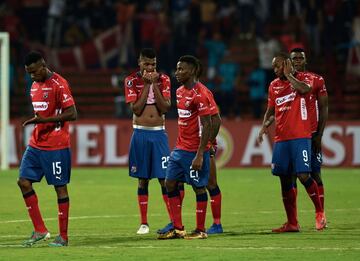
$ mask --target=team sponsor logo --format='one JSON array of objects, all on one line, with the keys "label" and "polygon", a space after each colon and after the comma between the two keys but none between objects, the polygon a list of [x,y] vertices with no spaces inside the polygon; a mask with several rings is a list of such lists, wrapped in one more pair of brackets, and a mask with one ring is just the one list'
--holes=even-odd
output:
[{"label": "team sponsor logo", "polygon": [[192,100],[194,98],[190,97],[185,97],[186,100]]},{"label": "team sponsor logo", "polygon": [[130,171],[132,172],[130,173],[134,173],[137,172],[137,167],[136,166],[132,166]]},{"label": "team sponsor logo", "polygon": [[128,87],[132,87],[133,83],[133,81],[132,80],[128,80],[126,83],[127,88]]},{"label": "team sponsor logo", "polygon": [[35,112],[40,111],[44,111],[48,109],[48,103],[46,102],[32,102],[33,107]]},{"label": "team sponsor logo", "polygon": [[188,110],[178,109],[178,112],[179,118],[187,118],[191,117],[192,113],[191,115],[191,111]]},{"label": "team sponsor logo", "polygon": [[47,91],[52,90],[52,88],[42,88],[43,91]]},{"label": "team sponsor logo", "polygon": [[300,103],[301,115],[301,119],[303,120],[307,120],[308,118],[307,110],[306,106],[306,102],[304,98],[301,98]]},{"label": "team sponsor logo", "polygon": [[277,105],[281,105],[283,104],[294,100],[296,96],[296,94],[297,93],[293,92],[289,94],[275,99],[276,106]]}]

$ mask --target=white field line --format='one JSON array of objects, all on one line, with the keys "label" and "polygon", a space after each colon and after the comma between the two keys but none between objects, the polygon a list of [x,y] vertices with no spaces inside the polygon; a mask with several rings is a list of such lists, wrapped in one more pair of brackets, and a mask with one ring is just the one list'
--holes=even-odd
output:
[{"label": "white field line", "polygon": [[[92,219],[103,219],[122,218],[139,217],[139,215],[137,214],[131,214],[133,215],[126,214],[123,214],[119,215],[108,215],[80,216],[70,217],[70,220]],[[18,220],[0,220],[0,224],[19,223],[30,222],[30,219],[22,219]],[[355,208],[351,209],[331,209],[331,212],[349,212],[360,211],[360,208]],[[267,214],[279,213],[283,211],[269,211],[263,210],[265,211],[255,211],[252,213]],[[229,213],[229,212],[225,214],[228,215],[241,215],[245,213],[238,212],[233,212]],[[149,217],[159,217],[164,215],[166,214],[148,214]],[[44,218],[44,221],[51,221],[58,220],[57,216],[56,218]],[[308,212],[312,212],[315,210],[300,210],[299,212],[307,213]],[[183,213],[182,216],[187,216],[194,215],[194,213]]]},{"label": "white field line", "polygon": [[[268,251],[281,250],[304,251],[360,251],[360,247],[219,247],[193,246],[195,245],[189,246],[179,245],[183,251],[184,249],[189,250],[213,250],[217,251],[221,250],[234,251],[252,251],[250,250],[259,251]],[[142,246],[137,243],[133,245],[129,244],[125,244],[121,245],[120,244],[111,246],[104,245],[92,246],[69,246],[69,248],[78,249],[130,249],[128,248],[137,249],[153,249],[166,250],[164,249],[172,250],[177,247],[173,246],[157,246],[149,245],[146,241],[147,245]],[[23,245],[13,245],[15,244],[3,245],[1,243],[0,248],[23,248]],[[43,248],[47,246],[42,245],[38,245],[40,246],[35,246],[35,248]]]}]

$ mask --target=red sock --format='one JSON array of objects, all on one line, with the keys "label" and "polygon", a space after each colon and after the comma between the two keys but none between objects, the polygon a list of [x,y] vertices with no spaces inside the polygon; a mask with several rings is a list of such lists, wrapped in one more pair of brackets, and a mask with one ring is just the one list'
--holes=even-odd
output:
[{"label": "red sock", "polygon": [[323,185],[318,185],[319,196],[320,200],[323,210],[324,210],[324,189]]},{"label": "red sock", "polygon": [[196,229],[201,231],[205,231],[205,224],[207,205],[207,199],[208,201],[207,193],[205,193],[196,196]]},{"label": "red sock", "polygon": [[297,215],[296,193],[295,189],[293,188],[289,189],[291,190],[286,191],[282,191],[283,202],[285,209],[287,217],[288,223],[293,225],[297,225],[298,224]]},{"label": "red sock", "polygon": [[148,224],[147,221],[147,217],[148,199],[148,195],[138,195],[138,202],[140,211],[141,219],[141,224]]},{"label": "red sock", "polygon": [[311,178],[309,178],[305,183],[304,185],[308,194],[312,201],[315,207],[316,211],[316,213],[321,212],[323,212],[323,210],[321,202],[319,197],[319,193],[317,183]]},{"label": "red sock", "polygon": [[47,228],[46,228],[39,209],[37,195],[36,197],[35,191],[32,191],[24,195],[24,199],[28,212],[33,224],[34,228],[36,232],[44,233],[48,231]]},{"label": "red sock", "polygon": [[168,196],[167,194],[162,194],[163,198],[164,201],[168,212],[169,217],[172,222],[173,219],[172,218],[170,206]]},{"label": "red sock", "polygon": [[65,198],[63,199],[58,199],[58,218],[60,235],[64,240],[68,240],[68,229],[69,209],[69,204],[70,206],[69,198]]},{"label": "red sock", "polygon": [[181,212],[181,201],[178,192],[171,192],[168,194],[168,198],[171,211],[172,220],[175,228],[178,229],[182,230],[183,228]]},{"label": "red sock", "polygon": [[217,187],[214,189],[209,190],[211,206],[213,218],[215,224],[220,224],[221,222],[221,209],[222,195],[220,190],[219,187]]}]

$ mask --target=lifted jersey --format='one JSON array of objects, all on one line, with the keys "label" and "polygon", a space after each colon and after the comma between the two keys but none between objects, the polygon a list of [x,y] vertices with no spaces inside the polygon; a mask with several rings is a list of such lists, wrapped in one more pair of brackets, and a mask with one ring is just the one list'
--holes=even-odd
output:
[{"label": "lifted jersey", "polygon": [[[140,97],[144,89],[144,82],[141,76],[140,72],[135,72],[126,77],[124,81],[124,86],[126,103],[136,102]],[[157,84],[158,87],[164,98],[166,98],[170,99],[171,95],[171,89],[170,79],[167,75],[163,74],[160,74]],[[155,102],[154,94],[153,90],[153,86],[150,86],[149,94],[147,100],[147,104],[154,104]]]}]

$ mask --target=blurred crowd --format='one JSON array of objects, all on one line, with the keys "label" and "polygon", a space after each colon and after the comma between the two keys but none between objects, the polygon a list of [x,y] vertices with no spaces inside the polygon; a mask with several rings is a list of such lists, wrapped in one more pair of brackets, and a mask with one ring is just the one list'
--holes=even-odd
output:
[{"label": "blurred crowd", "polygon": [[[275,53],[281,50],[287,51],[299,46],[306,50],[311,66],[333,66],[337,63],[346,63],[348,49],[360,35],[360,3],[356,0],[224,0],[220,1],[210,0],[139,0],[135,1],[119,0],[5,0],[0,5],[0,17],[1,31],[9,31],[11,39],[11,57],[13,70],[22,65],[22,57],[34,42],[50,48],[60,48],[80,45],[107,29],[120,24],[124,40],[120,51],[121,58],[116,66],[129,70],[136,68],[138,51],[144,47],[154,47],[158,55],[158,69],[170,75],[173,74],[177,59],[184,54],[194,54],[203,61],[204,69],[202,81],[215,92],[215,96],[222,110],[223,115],[231,117],[241,117],[242,109],[238,104],[241,95],[247,93],[254,117],[259,118],[262,113],[268,84],[274,77],[271,65],[271,60]],[[243,53],[249,59],[242,59],[237,52],[241,55],[242,49],[236,48],[245,44],[252,46],[251,55]]]}]

